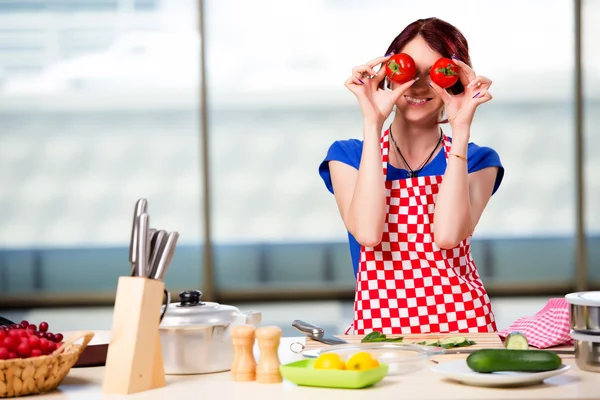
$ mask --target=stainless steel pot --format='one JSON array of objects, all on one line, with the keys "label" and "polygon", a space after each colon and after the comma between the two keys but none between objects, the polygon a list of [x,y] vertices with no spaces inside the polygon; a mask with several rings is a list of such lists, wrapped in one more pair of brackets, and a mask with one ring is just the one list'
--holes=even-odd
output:
[{"label": "stainless steel pot", "polygon": [[565,296],[570,308],[570,328],[580,333],[596,335],[600,335],[600,291],[590,291],[588,292],[581,292],[571,293]]},{"label": "stainless steel pot", "polygon": [[582,370],[593,372],[600,372],[600,336],[594,335],[586,335],[575,331],[571,331],[571,336],[574,341],[574,345],[576,364]]},{"label": "stainless steel pot", "polygon": [[180,302],[169,304],[165,315],[159,327],[165,370],[165,374],[197,374],[218,372],[230,370],[234,356],[234,350],[231,338],[231,328],[236,325],[247,324],[258,326],[262,316],[260,312],[254,311],[241,312],[237,307],[210,302],[201,301],[202,293],[196,290],[180,292]]}]

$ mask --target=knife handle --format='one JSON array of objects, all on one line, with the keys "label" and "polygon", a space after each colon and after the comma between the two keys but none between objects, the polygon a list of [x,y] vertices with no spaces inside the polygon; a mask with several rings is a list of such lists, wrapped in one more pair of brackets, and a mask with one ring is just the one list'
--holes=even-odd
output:
[{"label": "knife handle", "polygon": [[311,324],[301,320],[294,320],[291,325],[298,330],[304,333],[309,334],[309,336],[316,338],[322,338],[324,334],[324,330],[321,328],[313,324]]}]

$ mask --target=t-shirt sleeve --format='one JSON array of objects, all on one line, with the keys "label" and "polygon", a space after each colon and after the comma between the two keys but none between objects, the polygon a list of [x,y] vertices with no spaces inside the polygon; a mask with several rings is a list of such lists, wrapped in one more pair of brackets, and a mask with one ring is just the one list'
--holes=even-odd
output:
[{"label": "t-shirt sleeve", "polygon": [[362,142],[355,139],[348,140],[336,141],[329,148],[326,156],[319,166],[319,173],[327,188],[332,194],[334,193],[330,174],[329,161],[339,161],[357,169],[359,168],[362,151]]},{"label": "t-shirt sleeve", "polygon": [[494,149],[487,147],[481,147],[471,143],[469,146],[468,152],[469,174],[490,167],[497,167],[498,169],[495,183],[492,194],[494,194],[499,188],[504,176],[504,168],[502,164],[498,153]]}]

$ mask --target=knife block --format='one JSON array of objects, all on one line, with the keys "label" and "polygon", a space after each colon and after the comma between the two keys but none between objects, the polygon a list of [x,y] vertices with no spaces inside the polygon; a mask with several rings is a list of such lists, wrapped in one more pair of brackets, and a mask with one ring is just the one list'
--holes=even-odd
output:
[{"label": "knife block", "polygon": [[160,317],[164,286],[162,281],[141,277],[121,276],[119,280],[116,295],[111,336],[106,359],[103,392],[107,394],[131,394],[166,386],[162,351],[159,332]]}]

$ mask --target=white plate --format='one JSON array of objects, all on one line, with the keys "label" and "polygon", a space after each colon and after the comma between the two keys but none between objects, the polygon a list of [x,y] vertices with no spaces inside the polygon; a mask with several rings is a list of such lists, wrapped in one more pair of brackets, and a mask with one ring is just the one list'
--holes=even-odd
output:
[{"label": "white plate", "polygon": [[495,386],[499,387],[516,386],[525,386],[539,384],[551,377],[559,375],[570,369],[570,366],[564,364],[556,370],[537,372],[507,372],[479,373],[474,371],[469,368],[465,360],[459,360],[455,361],[441,363],[431,368],[432,371],[443,375],[448,378],[453,379],[465,384],[477,386]]}]

